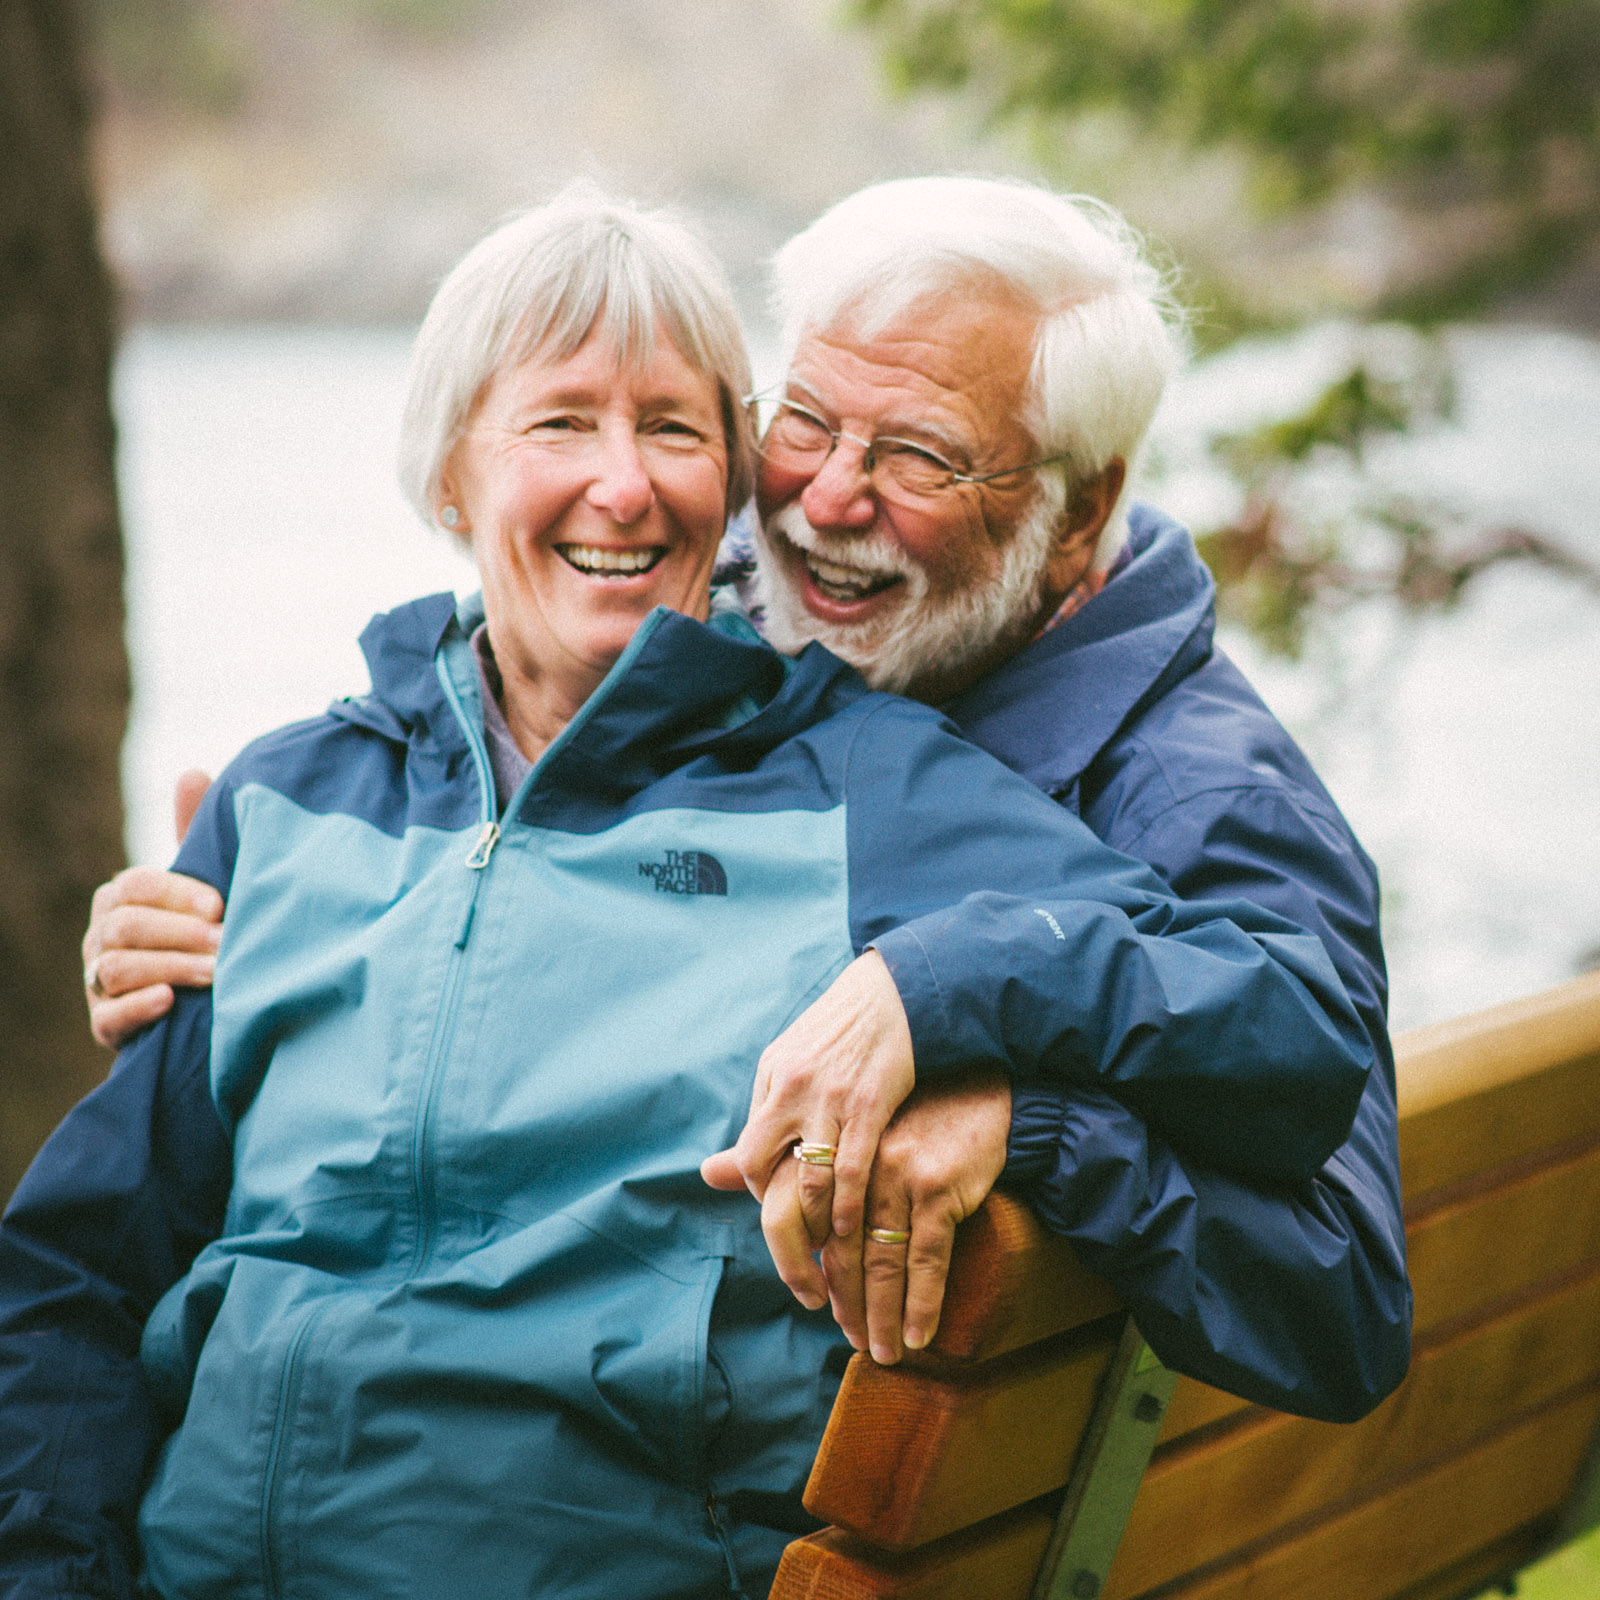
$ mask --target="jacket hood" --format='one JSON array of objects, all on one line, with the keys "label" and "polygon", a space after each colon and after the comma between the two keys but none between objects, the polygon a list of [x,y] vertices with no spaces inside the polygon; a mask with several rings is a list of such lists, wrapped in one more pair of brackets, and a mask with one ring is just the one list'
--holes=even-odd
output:
[{"label": "jacket hood", "polygon": [[[869,691],[853,669],[816,644],[790,660],[762,641],[742,613],[719,594],[706,624],[659,606],[647,615],[625,651],[549,752],[571,783],[578,767],[585,783],[613,794],[631,794],[708,750],[754,759]],[[339,701],[332,713],[398,741],[422,736],[447,749],[466,749],[466,738],[444,693],[435,663],[441,652],[470,649],[470,635],[484,619],[481,595],[462,601],[442,592],[375,616],[359,638],[372,678],[372,694]]]},{"label": "jacket hood", "polygon": [[[963,730],[982,725],[981,745],[1048,793],[1058,796],[1071,787],[1131,716],[1209,658],[1213,649],[1215,585],[1184,526],[1140,503],[1130,510],[1129,560],[1091,603],[942,708]],[[1040,703],[1061,707],[1067,713],[1041,726]]]}]

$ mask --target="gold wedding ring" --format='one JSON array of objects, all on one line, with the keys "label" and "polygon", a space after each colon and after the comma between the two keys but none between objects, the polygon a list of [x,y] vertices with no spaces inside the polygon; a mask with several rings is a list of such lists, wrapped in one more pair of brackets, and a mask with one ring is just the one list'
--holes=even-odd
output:
[{"label": "gold wedding ring", "polygon": [[834,1145],[826,1143],[801,1141],[793,1147],[793,1154],[796,1159],[804,1163],[817,1166],[834,1167],[837,1149]]},{"label": "gold wedding ring", "polygon": [[893,1229],[877,1227],[870,1227],[865,1230],[868,1238],[885,1245],[899,1245],[908,1243],[911,1236],[910,1229]]}]

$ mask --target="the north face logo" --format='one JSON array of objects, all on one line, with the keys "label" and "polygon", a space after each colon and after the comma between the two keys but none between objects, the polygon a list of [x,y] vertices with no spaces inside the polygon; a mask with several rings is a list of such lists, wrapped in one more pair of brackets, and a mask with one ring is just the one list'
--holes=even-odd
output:
[{"label": "the north face logo", "polygon": [[727,895],[727,878],[721,863],[710,853],[694,850],[667,850],[664,862],[638,862],[639,874],[653,879],[658,892],[688,895]]}]

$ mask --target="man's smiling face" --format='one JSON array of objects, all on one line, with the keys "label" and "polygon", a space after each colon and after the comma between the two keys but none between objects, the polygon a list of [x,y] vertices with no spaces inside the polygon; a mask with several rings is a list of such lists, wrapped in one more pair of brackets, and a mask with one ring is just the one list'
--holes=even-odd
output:
[{"label": "man's smiling face", "polygon": [[790,368],[785,392],[845,434],[819,469],[797,473],[774,455],[763,458],[758,480],[762,567],[760,597],[766,607],[769,638],[786,650],[816,638],[864,672],[873,685],[941,699],[979,676],[1031,635],[1045,615],[1060,499],[1042,494],[1037,474],[1023,471],[981,484],[958,483],[930,497],[883,494],[866,471],[863,442],[885,435],[925,445],[962,472],[982,476],[1034,461],[1039,450],[1021,420],[1032,362],[1038,314],[1021,300],[998,291],[947,290],[922,299],[876,332],[858,332],[847,318],[803,338]]}]

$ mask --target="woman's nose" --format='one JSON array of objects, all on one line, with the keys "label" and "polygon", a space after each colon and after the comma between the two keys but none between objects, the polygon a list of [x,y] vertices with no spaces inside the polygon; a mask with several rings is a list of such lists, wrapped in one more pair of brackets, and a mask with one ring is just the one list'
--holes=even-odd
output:
[{"label": "woman's nose", "polygon": [[800,494],[800,504],[808,522],[815,528],[864,528],[872,524],[877,514],[877,507],[872,493],[866,451],[860,441],[849,435],[841,435],[835,447]]},{"label": "woman's nose", "polygon": [[594,474],[586,491],[587,501],[624,526],[635,522],[649,510],[655,499],[655,491],[641,454],[636,436],[631,429],[602,430],[595,444]]}]

